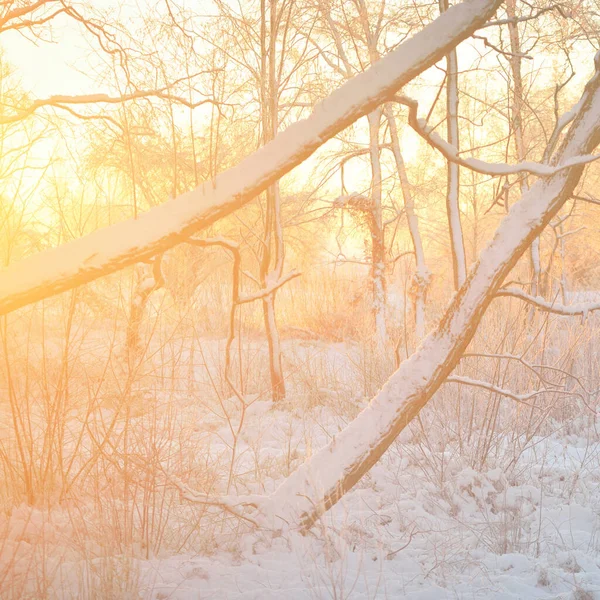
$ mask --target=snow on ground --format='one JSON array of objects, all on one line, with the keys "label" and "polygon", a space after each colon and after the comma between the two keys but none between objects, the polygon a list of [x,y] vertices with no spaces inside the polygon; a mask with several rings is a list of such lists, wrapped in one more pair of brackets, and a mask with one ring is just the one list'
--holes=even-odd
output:
[{"label": "snow on ground", "polygon": [[[580,419],[550,435],[533,437],[510,466],[511,447],[498,448],[497,467],[477,470],[469,466],[469,454],[449,445],[436,449],[436,445],[419,439],[416,427],[401,438],[379,464],[306,537],[291,533],[271,540],[266,534],[241,536],[234,551],[217,551],[211,556],[171,556],[140,563],[145,597],[183,599],[337,599],[406,598],[425,600],[460,598],[504,599],[553,598],[588,600],[600,597],[600,447],[596,420]],[[307,453],[325,443],[327,437],[344,425],[334,399],[308,409],[304,406],[272,410],[268,402],[258,401],[250,409],[241,453],[259,441],[261,460],[270,464],[263,481],[264,491],[269,492],[281,481],[286,446],[293,449],[292,469]],[[224,427],[217,434],[226,440],[228,434]]]},{"label": "snow on ground", "polygon": [[[196,520],[202,509],[178,498],[166,518],[173,531],[182,523],[206,541],[188,545],[180,552],[163,548],[156,557],[124,559],[86,541],[85,560],[68,545],[73,536],[72,515],[16,508],[8,522],[0,521],[9,531],[0,547],[0,576],[4,564],[19,558],[31,565],[28,549],[42,536],[53,545],[59,567],[53,585],[55,597],[69,599],[82,597],[202,600],[406,599],[425,600],[464,599],[600,599],[600,416],[576,411],[567,418],[549,417],[533,436],[517,429],[506,436],[500,425],[492,437],[477,429],[469,441],[451,418],[457,388],[447,385],[422,413],[422,424],[413,423],[365,478],[305,536],[290,532],[279,536],[249,532],[233,518],[224,523],[217,510],[213,518]],[[286,354],[299,365],[290,379],[290,400],[276,408],[260,394],[251,396],[238,444],[232,493],[271,493],[287,475],[338,432],[365,404],[365,357],[347,345],[287,341]],[[233,434],[222,412],[226,409],[234,425],[240,415],[236,398],[213,404],[202,391],[190,396],[175,396],[165,403],[165,416],[178,401],[179,416],[163,420],[184,433],[171,441],[173,448],[185,438],[185,451],[218,474],[224,487]],[[82,586],[93,587],[99,579],[115,586],[95,596],[82,593]],[[497,419],[512,419],[517,409],[507,399]],[[218,355],[218,341],[213,349],[204,344],[204,360]],[[131,431],[144,426],[141,415],[130,422]],[[199,387],[206,376],[206,368],[197,376]],[[217,365],[208,365],[214,378],[218,375]],[[125,568],[132,583],[123,582]]]},{"label": "snow on ground", "polygon": [[[600,597],[600,494],[597,449],[592,460],[584,448],[546,439],[535,451],[545,453],[545,462],[522,482],[510,482],[498,468],[484,474],[451,465],[443,488],[422,478],[418,466],[409,464],[398,446],[398,453],[374,469],[367,483],[349,494],[342,506],[334,509],[323,525],[308,536],[292,535],[270,541],[248,537],[237,554],[218,553],[211,557],[178,556],[143,563],[143,579],[153,598],[210,599],[401,598],[432,600],[456,598],[515,599],[538,598],[570,598],[584,600]],[[593,470],[584,466],[589,459],[595,463]]]}]

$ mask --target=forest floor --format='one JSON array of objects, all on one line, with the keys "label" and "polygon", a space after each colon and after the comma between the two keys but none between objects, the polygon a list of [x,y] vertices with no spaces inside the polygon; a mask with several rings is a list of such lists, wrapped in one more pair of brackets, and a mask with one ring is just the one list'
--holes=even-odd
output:
[{"label": "forest floor", "polygon": [[[536,598],[582,600],[600,599],[600,418],[590,410],[539,409],[536,413],[484,391],[458,394],[456,386],[445,386],[423,412],[400,436],[381,460],[306,536],[291,532],[278,537],[249,531],[238,519],[185,501],[173,490],[157,498],[137,487],[132,510],[123,497],[111,497],[114,481],[94,491],[96,504],[76,510],[89,529],[74,526],[73,508],[34,509],[21,505],[0,523],[4,535],[0,550],[0,589],[8,590],[19,570],[44,571],[48,586],[40,597],[73,598],[215,599],[290,599],[521,599]],[[156,399],[153,410],[133,415],[126,426],[155,451],[178,457],[179,474],[196,490],[225,490],[229,478],[230,493],[269,493],[314,450],[322,446],[366,405],[364,364],[348,345],[288,340],[285,351],[304,366],[290,380],[290,393],[286,402],[277,406],[259,396],[249,396],[230,476],[232,439],[241,414],[235,398],[201,402],[202,391],[189,394],[178,391]],[[109,506],[101,521],[114,539],[123,533],[125,515],[141,533],[126,553],[121,545],[90,545],[90,539],[100,539],[100,525],[90,535],[92,521],[100,523],[99,507]],[[86,537],[73,552],[73,539]],[[197,375],[200,391],[208,378]],[[37,597],[28,583],[29,596]]]},{"label": "forest floor", "polygon": [[[562,430],[548,436],[534,436],[509,470],[501,467],[474,469],[458,448],[408,439],[398,441],[379,464],[306,536],[292,534],[272,540],[249,537],[228,551],[217,551],[211,556],[173,556],[140,563],[142,589],[151,590],[154,598],[203,599],[391,599],[408,598],[417,600],[562,598],[576,600],[600,599],[600,436],[595,422],[588,430],[580,423],[577,434]],[[275,463],[285,461],[281,444],[288,426],[301,433],[307,426],[317,448],[329,432],[335,432],[341,420],[329,410],[317,408],[292,422],[263,402],[250,413],[247,431],[261,431],[261,452]],[[300,456],[307,450],[302,440],[293,438],[292,445]],[[276,486],[276,478],[266,486]]]}]

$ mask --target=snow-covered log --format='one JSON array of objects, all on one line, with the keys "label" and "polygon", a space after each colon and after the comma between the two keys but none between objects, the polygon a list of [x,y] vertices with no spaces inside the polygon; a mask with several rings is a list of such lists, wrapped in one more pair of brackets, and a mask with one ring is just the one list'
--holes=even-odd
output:
[{"label": "snow-covered log", "polygon": [[243,206],[308,157],[326,141],[387,100],[405,84],[441,59],[454,47],[486,22],[498,8],[501,0],[466,0],[453,7],[371,67],[344,84],[316,107],[309,117],[290,126],[272,141],[231,169],[219,175],[216,179],[159,206],[142,215],[136,220],[127,221],[97,231],[83,238],[16,263],[0,273],[0,315],[23,306],[91,281],[153,256],[170,248]]},{"label": "snow-covered log", "polygon": [[[408,423],[415,417],[453,370],[473,336],[486,310],[500,288],[504,279],[533,241],[570,197],[582,174],[583,166],[575,166],[538,180],[510,210],[470,273],[466,282],[454,297],[439,325],[424,341],[419,349],[401,365],[370,403],[343,431],[282,483],[268,501],[272,526],[284,524],[306,530],[373,466]],[[592,152],[600,141],[600,54],[596,59],[596,72],[585,88],[579,111],[553,162],[561,164],[576,156]]]}]

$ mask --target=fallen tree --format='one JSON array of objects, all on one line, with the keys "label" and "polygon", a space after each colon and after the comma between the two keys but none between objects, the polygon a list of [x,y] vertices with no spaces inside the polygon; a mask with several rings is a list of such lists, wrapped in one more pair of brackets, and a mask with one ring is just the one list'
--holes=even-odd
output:
[{"label": "fallen tree", "polygon": [[[191,500],[225,507],[232,512],[239,511],[251,516],[253,522],[267,528],[293,527],[305,531],[363,477],[446,380],[460,359],[476,331],[482,317],[495,297],[508,294],[501,287],[504,280],[526,250],[571,196],[582,174],[585,165],[580,164],[564,169],[555,169],[552,175],[540,178],[513,206],[498,228],[492,240],[480,256],[465,283],[454,297],[439,325],[424,341],[419,349],[401,365],[363,411],[326,446],[288,477],[270,497],[253,496],[205,499],[186,490],[186,497]],[[586,86],[578,106],[578,112],[551,164],[558,167],[594,150],[600,142],[600,53],[595,59],[596,71]],[[573,314],[580,314],[583,309],[579,305]],[[530,299],[511,292],[515,296]]]},{"label": "fallen tree", "polygon": [[328,140],[387,100],[404,85],[443,58],[449,50],[468,37],[494,14],[501,0],[466,0],[446,12],[365,71],[343,85],[317,106],[309,117],[292,125],[235,167],[224,172],[214,179],[131,220],[101,229],[85,237],[17,263],[0,272],[0,314],[5,314],[18,308],[84,284],[138,262],[147,260],[181,242],[246,204],[303,161]]}]

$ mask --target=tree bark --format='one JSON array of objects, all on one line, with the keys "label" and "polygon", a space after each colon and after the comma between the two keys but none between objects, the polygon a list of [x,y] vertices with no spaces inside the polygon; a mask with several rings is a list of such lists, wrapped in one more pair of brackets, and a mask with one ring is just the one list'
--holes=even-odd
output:
[{"label": "tree bark", "polygon": [[414,203],[404,161],[400,149],[399,139],[395,117],[390,106],[386,105],[384,109],[390,129],[391,144],[403,196],[407,220],[415,257],[416,268],[413,277],[412,293],[414,298],[415,334],[417,345],[425,336],[426,327],[425,316],[425,307],[427,292],[431,278],[431,274],[427,267],[419,227],[418,217],[414,209]]},{"label": "tree bark", "polygon": [[[279,126],[279,84],[276,73],[277,41],[279,21],[277,14],[277,0],[268,0],[268,19],[266,0],[261,0],[261,103],[263,144],[267,144],[276,137]],[[279,279],[283,273],[284,249],[279,181],[275,181],[266,191],[266,207],[260,266],[260,279],[263,289],[267,288],[270,278]],[[272,399],[276,402],[285,399],[285,380],[283,375],[281,346],[275,311],[276,290],[262,300],[264,325],[268,344],[269,367]]]},{"label": "tree bark", "polygon": [[369,131],[369,144],[371,171],[372,171],[370,197],[371,204],[370,209],[371,213],[369,221],[371,237],[371,270],[372,302],[376,341],[379,351],[384,350],[387,344],[386,303],[386,264],[385,240],[383,223],[382,200],[382,176],[380,156],[380,145],[379,138],[382,110],[378,108],[368,115]]},{"label": "tree bark", "polygon": [[[508,25],[511,53],[509,59],[513,82],[511,111],[512,115],[512,127],[514,131],[517,162],[523,162],[526,158],[526,153],[524,138],[523,118],[524,90],[521,67],[522,62],[520,40],[518,25],[516,21],[516,0],[506,0],[506,10],[509,21]],[[533,296],[539,293],[541,269],[540,248],[540,241],[538,236],[533,242],[530,248],[529,255],[531,282],[530,289]],[[528,180],[525,173],[520,177],[520,189],[522,195],[528,191]]]}]

